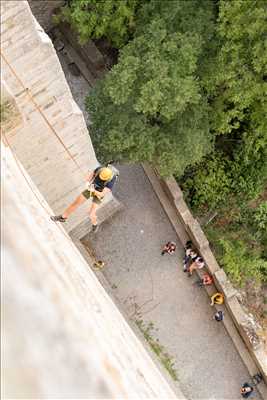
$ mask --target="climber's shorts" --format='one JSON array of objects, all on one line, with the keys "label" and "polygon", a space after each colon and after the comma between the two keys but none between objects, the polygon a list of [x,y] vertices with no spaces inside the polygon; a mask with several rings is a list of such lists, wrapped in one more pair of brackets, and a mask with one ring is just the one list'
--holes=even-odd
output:
[{"label": "climber's shorts", "polygon": [[99,199],[95,196],[90,191],[86,189],[86,190],[83,191],[82,194],[87,200],[90,199],[92,199],[92,202],[99,205],[100,203],[101,205],[101,200]]}]

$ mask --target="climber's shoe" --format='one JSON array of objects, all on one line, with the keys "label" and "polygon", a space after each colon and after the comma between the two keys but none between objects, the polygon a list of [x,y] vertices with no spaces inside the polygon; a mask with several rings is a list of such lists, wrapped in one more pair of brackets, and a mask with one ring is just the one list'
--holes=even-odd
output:
[{"label": "climber's shoe", "polygon": [[55,222],[66,222],[67,218],[65,218],[61,215],[57,215],[59,216],[51,216],[50,219]]},{"label": "climber's shoe", "polygon": [[99,227],[99,226],[97,223],[96,225],[92,225],[92,232],[95,233],[98,231]]}]

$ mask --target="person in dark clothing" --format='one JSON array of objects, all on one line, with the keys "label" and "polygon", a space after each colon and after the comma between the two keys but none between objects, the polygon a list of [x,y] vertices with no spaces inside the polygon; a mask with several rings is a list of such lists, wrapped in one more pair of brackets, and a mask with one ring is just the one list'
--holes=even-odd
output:
[{"label": "person in dark clothing", "polygon": [[65,222],[70,215],[81,205],[88,199],[92,199],[92,203],[89,212],[89,216],[91,220],[92,224],[92,228],[93,232],[97,231],[98,227],[96,211],[99,204],[100,204],[107,193],[111,192],[114,185],[116,181],[118,174],[114,173],[115,168],[110,166],[104,167],[105,166],[100,166],[86,176],[87,187],[64,212],[60,215],[50,217],[52,221],[57,222]]},{"label": "person in dark clothing", "polygon": [[187,241],[185,245],[184,251],[185,251],[184,257],[183,260],[183,270],[186,271],[187,269],[188,264],[191,260],[190,254],[193,250],[193,245],[192,241]]},{"label": "person in dark clothing", "polygon": [[255,386],[259,384],[263,379],[263,377],[261,373],[257,373],[252,377],[252,381]]},{"label": "person in dark clothing", "polygon": [[246,382],[247,383],[244,383],[240,390],[241,394],[243,398],[247,398],[250,397],[254,389],[253,388],[253,387]]},{"label": "person in dark clothing", "polygon": [[220,310],[216,312],[214,316],[214,319],[218,322],[219,322],[223,321],[224,315],[223,311]]}]

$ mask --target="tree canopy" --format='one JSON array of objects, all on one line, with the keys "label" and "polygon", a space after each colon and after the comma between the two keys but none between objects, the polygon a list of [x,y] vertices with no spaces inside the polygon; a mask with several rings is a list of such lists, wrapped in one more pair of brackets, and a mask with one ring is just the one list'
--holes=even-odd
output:
[{"label": "tree canopy", "polygon": [[74,30],[78,33],[80,41],[83,43],[91,39],[97,39],[105,36],[114,46],[118,48],[125,44],[130,37],[135,25],[135,14],[141,0],[74,0],[70,0],[65,7],[61,7],[61,12],[57,18],[58,21],[62,20],[68,22]]},{"label": "tree canopy", "polygon": [[122,163],[146,161],[157,167],[163,176],[174,174],[182,188],[189,203],[199,215],[216,210],[217,218],[205,230],[216,251],[216,255],[234,282],[240,284],[252,278],[254,282],[267,282],[266,224],[267,219],[266,192],[264,188],[267,178],[267,9],[265,0],[110,0],[102,2],[95,0],[69,0],[70,6],[63,13],[78,32],[82,40],[104,36],[110,39],[114,46],[120,47],[118,62],[90,93],[86,100],[86,106],[91,118],[90,134],[99,160],[103,162],[112,159]]},{"label": "tree canopy", "polygon": [[[205,47],[205,38],[213,31],[212,10],[212,3],[204,1],[176,1],[172,2],[151,2],[145,5],[140,13],[135,38],[121,49],[118,63],[87,99],[87,106],[92,119],[91,135],[99,156],[105,159],[111,158],[120,161],[148,161],[157,166],[163,175],[173,173],[182,174],[187,165],[193,164],[200,160],[211,148],[212,136],[209,126],[209,107],[198,72]],[[179,24],[179,20],[187,22]]]},{"label": "tree canopy", "polygon": [[[212,111],[211,128],[216,134],[216,145],[212,158],[208,157],[187,174],[191,175],[189,180],[185,175],[184,187],[190,191],[191,202],[196,205],[207,204],[213,207],[227,201],[229,193],[238,195],[244,200],[256,197],[260,192],[267,179],[267,57],[267,14],[266,3],[260,0],[246,1],[237,0],[233,2],[223,0],[219,2],[219,17],[216,29],[218,41],[216,57],[212,61],[209,68],[210,72],[204,79],[207,92],[209,96],[209,103]],[[220,170],[221,185],[215,183]],[[218,163],[218,168],[214,168],[214,162]],[[219,191],[219,195],[214,192]]]}]

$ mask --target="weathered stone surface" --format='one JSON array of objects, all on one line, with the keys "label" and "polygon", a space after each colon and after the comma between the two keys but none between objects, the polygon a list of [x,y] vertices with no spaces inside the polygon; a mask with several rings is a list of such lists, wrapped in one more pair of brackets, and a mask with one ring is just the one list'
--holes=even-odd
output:
[{"label": "weathered stone surface", "polygon": [[[223,293],[225,297],[225,303],[234,322],[236,327],[247,346],[258,368],[262,373],[266,382],[267,382],[266,367],[267,361],[266,352],[264,349],[263,343],[257,332],[261,329],[255,325],[255,320],[253,324],[251,319],[239,303],[236,295],[237,291],[233,287],[227,277],[223,269],[221,269],[214,256],[209,246],[209,243],[199,223],[194,218],[182,197],[177,189],[177,183],[171,178],[169,182],[165,180],[161,180],[161,184],[171,203],[174,206],[177,213],[177,218],[183,226],[190,238],[204,259],[208,270],[214,277],[217,290]],[[210,295],[212,290],[211,288],[207,288],[208,295]]]},{"label": "weathered stone surface", "polygon": [[16,102],[14,98],[8,91],[6,87],[2,81],[1,84],[1,133],[3,133],[3,141],[7,144],[5,140],[4,134],[7,134],[8,131],[10,136],[12,136],[15,130],[23,124],[23,120],[22,115],[20,111],[17,106]]},{"label": "weathered stone surface", "polygon": [[184,215],[190,211],[183,197],[179,197],[181,198],[175,198],[174,200],[174,204],[179,214],[184,218]]},{"label": "weathered stone surface", "polygon": [[[8,90],[13,96],[23,119],[23,125],[6,132],[11,147],[55,213],[61,213],[66,206],[84,189],[84,178],[88,170],[92,170],[98,165],[88,131],[82,113],[74,101],[55,51],[51,41],[34,18],[26,1],[6,1],[1,3],[1,40],[8,42],[9,46],[2,50],[1,64],[2,68],[2,77]],[[83,205],[65,226],[70,231],[87,217],[86,210],[87,205]]]},{"label": "weathered stone surface", "polygon": [[262,343],[256,331],[255,326],[253,326],[249,320],[248,315],[244,311],[242,307],[235,296],[234,296],[227,300],[226,305],[243,339],[247,345],[250,350],[251,351],[255,350],[261,347]]},{"label": "weathered stone surface", "polygon": [[214,277],[216,285],[219,290],[224,293],[224,295],[227,300],[236,295],[237,291],[236,290],[231,283],[227,277],[223,269],[220,269],[214,273]]},{"label": "weathered stone surface", "polygon": [[55,9],[61,7],[66,2],[63,0],[28,0],[28,2],[30,6],[32,12],[40,24],[46,32],[50,30],[54,26],[52,16],[54,12]]},{"label": "weathered stone surface", "polygon": [[[2,390],[3,398],[46,399],[63,398],[95,399],[100,398],[142,399],[183,398],[177,397],[144,348],[142,344],[130,328],[62,227],[50,223],[48,215],[51,211],[33,183],[27,184],[8,148],[1,152],[3,179],[3,227],[4,231],[2,249],[3,254],[2,279],[3,288],[2,295]],[[24,172],[30,182],[30,177]]]},{"label": "weathered stone surface", "polygon": [[191,238],[192,236],[192,238],[196,244],[198,249],[201,251],[205,249],[209,246],[209,243],[202,229],[201,228],[199,223],[194,219],[194,221],[192,224],[188,225],[188,231]]},{"label": "weathered stone surface", "polygon": [[90,40],[86,43],[82,45],[79,42],[78,36],[70,27],[67,23],[60,23],[59,27],[63,34],[65,39],[76,49],[87,65],[92,66],[92,70],[95,72],[95,77],[99,76],[98,69],[101,69],[105,64],[103,56],[92,41]]},{"label": "weathered stone surface", "polygon": [[163,186],[165,191],[172,201],[176,201],[180,200],[183,196],[183,194],[174,177],[169,177],[171,178],[164,179],[164,184]]},{"label": "weathered stone surface", "polygon": [[201,250],[201,254],[204,259],[208,269],[209,270],[211,274],[213,274],[217,271],[221,269],[219,265],[210,248],[208,247],[205,248]]}]

